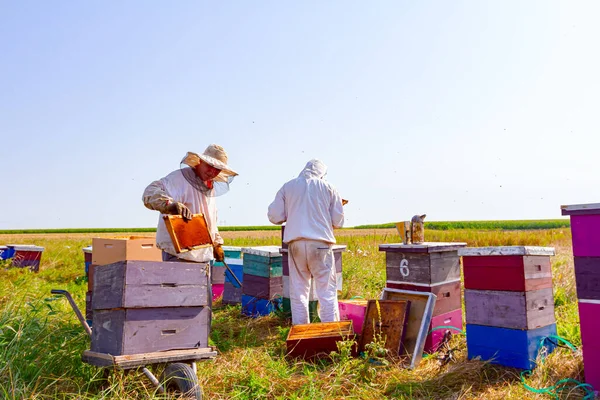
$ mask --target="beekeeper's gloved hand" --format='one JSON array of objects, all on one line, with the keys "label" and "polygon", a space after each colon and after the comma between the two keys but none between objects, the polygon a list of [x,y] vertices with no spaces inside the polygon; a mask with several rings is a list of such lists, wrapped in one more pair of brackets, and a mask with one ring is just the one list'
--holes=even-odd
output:
[{"label": "beekeeper's gloved hand", "polygon": [[177,202],[172,202],[167,206],[167,210],[169,214],[174,215],[180,215],[187,221],[192,219],[192,213],[183,203]]},{"label": "beekeeper's gloved hand", "polygon": [[215,244],[213,250],[213,254],[216,262],[223,262],[225,258],[224,251],[221,245],[219,244]]}]

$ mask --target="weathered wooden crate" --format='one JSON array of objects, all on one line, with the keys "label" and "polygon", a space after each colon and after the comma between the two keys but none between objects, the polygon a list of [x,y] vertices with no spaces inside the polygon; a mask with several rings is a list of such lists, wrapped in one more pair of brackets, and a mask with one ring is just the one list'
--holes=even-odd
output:
[{"label": "weathered wooden crate", "polygon": [[243,287],[243,294],[258,298],[270,299],[276,296],[283,296],[283,276],[269,278],[261,276],[252,275],[244,273],[244,278],[242,283]]},{"label": "weathered wooden crate", "polygon": [[410,301],[380,300],[369,300],[364,318],[360,342],[359,351],[365,351],[368,344],[381,339],[385,339],[385,348],[389,351],[389,355],[393,357],[399,357],[402,353],[402,341],[404,337],[405,326],[408,321],[407,317],[410,309]]},{"label": "weathered wooden crate", "polygon": [[353,330],[351,321],[341,321],[337,322],[333,322],[292,325],[286,341],[287,355],[291,357],[297,357],[306,359],[322,357],[328,357],[332,351],[338,351],[336,342],[344,340],[354,340],[355,335]]},{"label": "weathered wooden crate", "polygon": [[[445,335],[449,334],[451,335],[460,333],[463,329],[462,309],[457,309],[452,311],[437,315],[432,318],[428,331],[429,333],[425,341],[424,352],[428,353],[432,353],[436,352],[444,341]],[[452,327],[457,329],[447,328],[447,327]]]},{"label": "weathered wooden crate", "polygon": [[577,292],[577,296],[579,299],[600,300],[600,257],[582,257],[574,256],[574,266]]},{"label": "weathered wooden crate", "polygon": [[456,243],[424,242],[426,243],[416,245],[412,244],[385,244],[379,245],[379,250],[386,252],[386,281],[393,283],[407,283],[430,284],[453,281],[460,278],[460,259],[457,252],[460,248],[465,247],[467,243]]},{"label": "weathered wooden crate", "polygon": [[582,348],[585,377],[585,382],[590,384],[595,388],[600,388],[600,342],[598,339],[598,332],[600,332],[600,303],[596,300],[580,300],[578,305],[579,309]]},{"label": "weathered wooden crate", "polygon": [[[169,350],[207,347],[210,328],[211,308],[206,306],[196,307],[172,307],[154,308],[93,310],[93,325],[91,341],[91,351],[115,355],[135,354]],[[94,298],[98,295],[94,292]]]},{"label": "weathered wooden crate", "polygon": [[183,307],[198,306],[204,306],[209,304],[208,263],[155,262],[151,261],[121,261],[113,264],[97,266],[94,271],[93,299],[92,304],[94,310],[121,308]]},{"label": "weathered wooden crate", "polygon": [[555,255],[554,248],[550,247],[524,246],[503,246],[499,247],[491,247],[469,248],[459,250],[458,254],[462,256],[464,276],[465,289],[517,291],[528,291],[552,287],[552,276],[550,256]]},{"label": "weathered wooden crate", "polygon": [[493,326],[514,329],[533,329],[543,327],[555,323],[554,308],[554,301],[552,288],[542,289],[522,292],[510,291],[492,291],[465,289],[466,323],[471,324]]},{"label": "weathered wooden crate", "polygon": [[462,309],[462,301],[461,294],[460,279],[448,282],[444,282],[436,284],[418,284],[400,283],[386,282],[386,287],[405,290],[427,292],[435,294],[437,298],[433,312],[433,317],[453,311],[458,309]]},{"label": "weathered wooden crate", "polygon": [[266,277],[268,278],[282,276],[282,257],[277,246],[259,246],[257,247],[242,248],[243,258],[243,270],[244,274],[248,274]]},{"label": "weathered wooden crate", "polygon": [[556,335],[556,324],[530,330],[511,329],[499,327],[476,325],[467,323],[466,330],[468,357],[470,359],[476,358],[496,364],[523,369],[533,369],[536,365],[535,361],[543,345],[547,353],[553,352],[555,346],[550,340],[541,340],[551,335]]},{"label": "weathered wooden crate", "polygon": [[162,254],[161,250],[157,248],[154,237],[145,237],[129,236],[131,237],[111,238],[92,238],[92,263],[98,265],[104,265],[126,260],[162,261]]}]

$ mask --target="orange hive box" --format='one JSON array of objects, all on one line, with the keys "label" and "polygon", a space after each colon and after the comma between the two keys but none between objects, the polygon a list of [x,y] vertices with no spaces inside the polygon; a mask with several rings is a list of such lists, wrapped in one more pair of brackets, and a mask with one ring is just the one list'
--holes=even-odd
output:
[{"label": "orange hive box", "polygon": [[352,321],[340,321],[338,322],[331,322],[304,324],[292,325],[286,341],[287,352],[290,357],[299,357],[307,359],[322,356],[327,356],[333,351],[337,351],[337,342],[343,340],[353,340],[355,337],[352,325]]},{"label": "orange hive box", "polygon": [[212,246],[212,239],[203,214],[194,214],[191,220],[186,221],[179,215],[167,215],[163,216],[165,224],[174,245],[176,251],[179,253],[204,247]]}]

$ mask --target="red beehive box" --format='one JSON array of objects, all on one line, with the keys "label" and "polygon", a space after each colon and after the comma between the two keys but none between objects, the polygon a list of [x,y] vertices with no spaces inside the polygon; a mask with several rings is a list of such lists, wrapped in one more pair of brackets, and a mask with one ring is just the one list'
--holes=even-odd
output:
[{"label": "red beehive box", "polygon": [[513,291],[526,291],[543,289],[552,287],[552,276],[550,259],[555,253],[553,247],[521,246],[503,246],[499,247],[489,247],[467,248],[459,250],[458,254],[462,257],[464,276],[464,289]]},{"label": "red beehive box", "polygon": [[38,272],[44,247],[32,245],[8,245],[8,247],[12,247],[14,250],[14,255],[12,259],[12,265],[16,267],[22,267],[20,268],[28,267],[31,271]]}]

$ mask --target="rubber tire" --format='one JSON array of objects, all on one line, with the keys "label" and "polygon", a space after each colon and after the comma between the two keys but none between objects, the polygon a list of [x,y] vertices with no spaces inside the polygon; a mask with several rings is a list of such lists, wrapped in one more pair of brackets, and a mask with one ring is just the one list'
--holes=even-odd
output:
[{"label": "rubber tire", "polygon": [[197,378],[189,364],[181,363],[169,363],[163,373],[162,381],[165,387],[166,392],[171,392],[180,393],[183,398],[201,400],[202,398],[202,391]]}]

